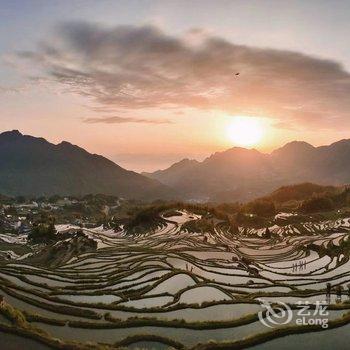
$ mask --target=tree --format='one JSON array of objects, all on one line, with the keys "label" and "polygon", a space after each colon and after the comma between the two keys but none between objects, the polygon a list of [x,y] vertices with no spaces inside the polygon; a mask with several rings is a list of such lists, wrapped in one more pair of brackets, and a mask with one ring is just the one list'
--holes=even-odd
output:
[{"label": "tree", "polygon": [[56,230],[54,225],[52,222],[48,224],[44,223],[41,223],[37,224],[29,234],[28,239],[36,243],[44,242],[57,239],[56,238]]},{"label": "tree", "polygon": [[251,212],[253,214],[266,217],[275,215],[276,210],[275,207],[274,203],[272,201],[264,200],[255,200],[247,205],[247,210]]},{"label": "tree", "polygon": [[313,197],[313,198],[303,201],[299,209],[299,211],[303,212],[304,213],[308,213],[322,211],[329,211],[334,209],[334,205],[332,200],[330,198],[324,197]]}]

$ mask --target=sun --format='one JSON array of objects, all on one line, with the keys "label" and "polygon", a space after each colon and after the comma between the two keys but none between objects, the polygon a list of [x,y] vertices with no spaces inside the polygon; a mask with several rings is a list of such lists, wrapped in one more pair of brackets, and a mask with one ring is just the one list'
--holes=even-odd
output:
[{"label": "sun", "polygon": [[262,124],[259,118],[249,117],[234,117],[232,121],[228,124],[227,130],[228,138],[237,145],[247,147],[256,145],[262,138],[264,133],[264,129]]}]

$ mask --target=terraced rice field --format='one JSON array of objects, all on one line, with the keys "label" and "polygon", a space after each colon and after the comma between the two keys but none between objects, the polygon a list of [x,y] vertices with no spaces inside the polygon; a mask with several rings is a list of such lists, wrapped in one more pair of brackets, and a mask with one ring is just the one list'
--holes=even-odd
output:
[{"label": "terraced rice field", "polygon": [[[100,228],[84,229],[84,233],[98,242],[98,249],[94,252],[83,254],[54,269],[43,266],[32,266],[24,259],[2,263],[0,272],[1,290],[6,303],[22,311],[30,325],[47,332],[52,337],[68,343],[74,341],[87,344],[101,343],[111,347],[124,345],[133,348],[201,348],[214,348],[224,341],[233,343],[230,348],[240,348],[238,341],[249,338],[243,347],[280,349],[288,342],[307,336],[314,341],[315,349],[322,349],[317,339],[333,338],[339,349],[345,349],[350,339],[348,320],[342,317],[350,307],[347,294],[343,293],[341,300],[336,301],[334,288],[329,299],[329,319],[336,323],[341,320],[342,327],[299,335],[299,329],[295,326],[287,337],[280,338],[275,330],[289,327],[285,325],[276,326],[273,332],[258,320],[258,312],[265,310],[258,300],[282,301],[292,306],[299,301],[314,303],[326,300],[326,284],[331,283],[333,288],[340,284],[345,290],[350,282],[350,264],[349,257],[340,252],[337,256],[320,256],[318,252],[307,247],[338,247],[348,239],[350,224],[349,219],[319,223],[307,223],[296,226],[274,226],[269,229],[274,234],[272,239],[261,238],[263,230],[238,228],[241,234],[234,236],[218,224],[214,233],[189,233],[181,227],[186,222],[200,217],[183,211],[180,216],[166,218],[167,224],[153,231],[133,236],[127,234],[122,230],[117,233]],[[73,226],[61,225],[56,228],[62,232]],[[266,334],[266,338],[253,339],[256,334]],[[1,326],[7,322],[0,319]]]}]

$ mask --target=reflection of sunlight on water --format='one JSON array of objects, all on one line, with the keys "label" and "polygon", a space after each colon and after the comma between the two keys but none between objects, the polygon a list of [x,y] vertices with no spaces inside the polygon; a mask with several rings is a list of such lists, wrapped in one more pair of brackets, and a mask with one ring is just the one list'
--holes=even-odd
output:
[{"label": "reflection of sunlight on water", "polygon": [[197,303],[201,304],[202,302],[209,301],[210,301],[233,300],[229,296],[220,290],[216,288],[212,287],[196,287],[181,294],[180,301],[182,303],[186,303],[188,304],[193,303]]},{"label": "reflection of sunlight on water", "polygon": [[[180,227],[185,222],[200,217],[182,210],[182,214],[164,218],[171,221],[156,229],[131,236],[122,230],[116,235],[100,227],[88,229],[89,236],[108,243],[107,248],[81,255],[60,267],[57,276],[55,270],[34,269],[20,264],[7,264],[12,270],[8,277],[6,268],[1,276],[27,288],[34,288],[29,282],[17,281],[16,275],[26,276],[30,282],[48,284],[46,291],[57,286],[63,287],[58,297],[62,300],[67,299],[73,303],[84,302],[114,303],[115,307],[135,307],[128,310],[111,310],[106,306],[88,308],[98,313],[110,312],[113,317],[124,320],[131,317],[154,317],[167,320],[182,319],[189,321],[220,321],[235,320],[262,310],[261,306],[249,299],[249,295],[260,296],[265,292],[274,292],[273,296],[264,297],[267,301],[295,304],[301,300],[313,302],[326,300],[325,285],[329,281],[334,285],[339,282],[345,284],[349,278],[348,270],[350,262],[339,266],[339,260],[331,259],[328,255],[320,256],[315,249],[306,251],[303,247],[316,240],[320,247],[327,241],[341,244],[344,234],[334,233],[327,235],[316,234],[300,235],[290,226],[294,235],[282,234],[279,227],[275,227],[277,240],[258,237],[261,230],[252,228],[246,235],[239,234],[233,237],[231,232],[226,232],[222,223],[212,232],[188,232]],[[43,328],[55,335],[74,340],[113,342],[127,335],[140,334],[154,334],[171,338],[190,346],[213,339],[217,341],[236,340],[267,330],[258,320],[248,324],[229,328],[204,330],[178,329],[167,327],[131,327],[127,329],[75,329],[44,324]],[[314,289],[318,295],[302,298],[294,295],[302,294],[305,289]],[[292,273],[292,265],[299,261],[306,262],[305,267]],[[79,286],[79,295],[75,295],[71,284]],[[343,311],[332,312],[330,317],[337,318]],[[336,297],[332,291],[331,302],[336,303]],[[185,308],[197,303],[201,308]],[[214,302],[213,306],[205,307],[205,302]],[[37,300],[48,302],[38,296],[32,295]],[[180,310],[168,311],[180,305]],[[211,240],[202,239],[207,234]],[[220,305],[221,300],[229,304]],[[343,295],[342,301],[349,300]],[[248,304],[243,304],[242,296]],[[52,317],[56,314],[52,312],[48,316]]]}]

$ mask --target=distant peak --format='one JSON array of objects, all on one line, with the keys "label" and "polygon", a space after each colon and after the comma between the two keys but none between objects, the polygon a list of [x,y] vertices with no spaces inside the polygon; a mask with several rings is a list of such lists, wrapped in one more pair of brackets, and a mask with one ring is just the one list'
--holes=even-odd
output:
[{"label": "distant peak", "polygon": [[74,145],[67,141],[63,141],[59,143],[58,146],[61,146],[59,145],[64,146],[72,146]]},{"label": "distant peak", "polygon": [[196,164],[199,163],[198,161],[194,159],[185,158],[173,164],[173,166],[178,165]]},{"label": "distant peak", "polygon": [[84,152],[88,153],[85,149],[71,143],[67,141],[63,141],[56,145],[57,148],[68,151],[77,151]]},{"label": "distant peak", "polygon": [[350,139],[343,139],[338,141],[337,141],[329,145],[329,147],[341,146],[345,145],[349,145],[350,143]]},{"label": "distant peak", "polygon": [[73,144],[67,141],[63,141],[61,142],[57,145],[58,147],[71,148],[80,148],[80,147]]},{"label": "distant peak", "polygon": [[247,148],[235,146],[235,147],[230,148],[223,152],[248,152],[257,153],[255,152],[259,153],[259,151],[258,151],[254,148]]},{"label": "distant peak", "polygon": [[185,168],[189,166],[199,164],[199,162],[198,161],[194,159],[185,158],[173,164],[169,167],[163,170],[159,170],[161,171],[172,170],[176,169]]},{"label": "distant peak", "polygon": [[314,146],[304,141],[291,141],[283,146],[282,148],[314,148]]},{"label": "distant peak", "polygon": [[253,148],[251,149],[240,147],[233,147],[226,150],[217,152],[216,152],[208,157],[207,159],[210,159],[218,157],[236,155],[248,155],[248,154],[252,155],[256,154],[255,155],[263,154],[257,150]]},{"label": "distant peak", "polygon": [[315,149],[315,147],[308,143],[303,141],[292,141],[277,149],[272,152],[272,154],[279,154],[283,152],[291,152],[293,153],[310,151]]},{"label": "distant peak", "polygon": [[14,137],[23,136],[22,133],[19,132],[19,130],[14,130],[10,131],[6,131],[0,134],[0,136],[10,137]]}]

